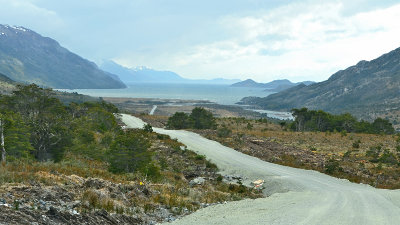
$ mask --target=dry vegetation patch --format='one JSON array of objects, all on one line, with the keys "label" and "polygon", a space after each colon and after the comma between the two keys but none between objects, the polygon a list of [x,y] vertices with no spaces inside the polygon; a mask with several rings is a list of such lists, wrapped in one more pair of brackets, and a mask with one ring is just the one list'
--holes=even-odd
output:
[{"label": "dry vegetation patch", "polygon": [[217,120],[219,127],[217,130],[192,130],[206,137],[217,141],[225,145],[247,154],[260,158],[266,161],[294,167],[317,170],[337,177],[349,179],[350,181],[369,184],[377,187],[395,189],[400,188],[400,136],[396,135],[384,135],[329,132],[296,132],[288,131],[284,123],[281,124],[271,123],[266,120],[249,120],[242,118],[220,118]]}]

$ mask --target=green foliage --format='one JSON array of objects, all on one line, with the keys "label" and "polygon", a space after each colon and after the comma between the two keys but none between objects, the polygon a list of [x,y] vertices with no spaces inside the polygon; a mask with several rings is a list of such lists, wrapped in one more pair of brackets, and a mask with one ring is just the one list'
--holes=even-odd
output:
[{"label": "green foliage", "polygon": [[174,115],[169,118],[167,124],[167,128],[174,129],[184,129],[192,127],[192,123],[189,118],[189,115],[185,114],[187,113],[180,112],[176,112]]},{"label": "green foliage", "polygon": [[218,137],[219,137],[223,138],[228,137],[232,134],[232,130],[230,129],[225,126],[222,127],[218,129],[217,128],[217,133]]},{"label": "green foliage", "polygon": [[40,161],[52,160],[57,162],[62,160],[66,150],[74,151],[95,158],[104,158],[105,149],[109,147],[116,134],[120,129],[113,114],[118,111],[114,105],[102,101],[78,104],[73,102],[66,106],[59,101],[51,89],[43,89],[34,84],[25,86],[18,85],[12,95],[0,97],[0,114],[5,123],[5,131],[4,129],[6,150],[11,159],[16,158],[28,158],[33,157]]},{"label": "green foliage", "polygon": [[216,124],[215,119],[212,114],[212,113],[201,107],[195,107],[192,111],[190,115],[187,114],[182,112],[177,112],[172,116],[168,119],[167,126],[168,128],[173,129],[185,129],[189,128],[200,129],[215,129],[217,125]]},{"label": "green foliage", "polygon": [[366,151],[366,156],[372,158],[370,161],[373,162],[378,162],[378,158],[380,154],[382,149],[382,145],[378,145],[376,146],[370,147],[369,150]]},{"label": "green foliage", "polygon": [[153,129],[151,125],[149,124],[145,124],[143,127],[143,129],[144,131],[149,133],[153,132]]},{"label": "green foliage", "polygon": [[108,153],[110,166],[110,171],[115,173],[128,172],[134,172],[139,169],[144,167],[150,163],[151,159],[151,154],[147,150],[150,146],[149,141],[145,138],[143,134],[133,131],[129,130],[122,133],[117,136],[111,145]]},{"label": "green foliage", "polygon": [[202,161],[206,159],[207,158],[203,155],[196,155],[195,158],[195,160]]},{"label": "green foliage", "polygon": [[375,134],[376,133],[393,134],[395,131],[391,123],[387,120],[381,118],[377,118],[372,124],[372,126],[374,130]]},{"label": "green foliage", "polygon": [[361,141],[360,140],[356,140],[358,141],[353,142],[352,147],[356,149],[360,148]]},{"label": "green foliage", "polygon": [[351,151],[349,151],[351,150],[347,151],[344,153],[343,158],[349,158],[351,154]]},{"label": "green foliage", "polygon": [[330,159],[327,163],[326,161],[325,168],[325,172],[328,174],[332,174],[337,171],[341,170],[341,167],[339,166],[339,162],[333,159]]},{"label": "green foliage", "polygon": [[139,169],[140,172],[146,176],[146,177],[151,179],[152,180],[159,180],[162,176],[160,170],[160,168],[153,163],[149,163],[147,164],[142,164],[144,165],[140,168]]},{"label": "green foliage", "polygon": [[29,128],[24,122],[19,114],[12,112],[5,112],[1,114],[0,113],[0,117],[2,120],[4,128],[5,146],[6,151],[8,160],[15,158],[30,158],[30,153],[34,150],[30,142],[29,135],[30,137]]},{"label": "green foliage", "polygon": [[201,107],[195,107],[190,115],[191,122],[192,120],[193,122],[193,128],[198,129],[214,129],[216,128],[216,124],[215,119],[210,111],[208,111],[205,109]]},{"label": "green foliage", "polygon": [[387,120],[379,118],[372,123],[365,121],[359,121],[349,113],[338,115],[333,115],[328,113],[321,110],[317,111],[313,110],[308,110],[306,107],[301,109],[292,109],[293,116],[295,117],[295,121],[289,126],[292,130],[299,131],[320,131],[324,132],[328,131],[333,132],[340,132],[342,136],[346,136],[347,132],[366,133],[371,133],[380,134],[378,133],[392,134],[394,133],[394,129],[391,124]]},{"label": "green foliage", "polygon": [[32,84],[27,86],[17,85],[17,88],[11,96],[3,97],[2,101],[7,109],[14,112],[18,112],[23,120],[30,128],[30,142],[34,149],[33,154],[40,161],[53,160],[58,161],[62,159],[66,147],[70,145],[71,141],[69,126],[69,122],[70,120],[64,105],[57,99],[52,96],[52,91],[49,89],[43,89],[34,84]]},{"label": "green foliage", "polygon": [[251,123],[247,123],[246,128],[248,130],[252,130],[253,129],[253,125]]},{"label": "green foliage", "polygon": [[388,150],[384,150],[383,154],[381,156],[378,161],[382,163],[391,164],[393,165],[398,163],[398,160],[397,160],[395,155],[391,152]]}]

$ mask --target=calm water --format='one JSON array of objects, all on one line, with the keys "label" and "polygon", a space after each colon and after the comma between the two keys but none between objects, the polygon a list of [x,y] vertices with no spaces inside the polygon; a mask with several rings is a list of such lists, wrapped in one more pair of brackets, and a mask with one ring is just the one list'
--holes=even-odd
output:
[{"label": "calm water", "polygon": [[270,92],[266,92],[261,88],[245,88],[231,87],[227,85],[194,84],[131,84],[128,88],[124,89],[80,89],[68,90],[68,92],[76,92],[87,95],[98,97],[120,97],[143,98],[177,99],[190,100],[206,100],[220,104],[228,105],[232,105],[239,101],[244,97],[253,96],[264,97],[272,93]]},{"label": "calm water", "polygon": [[[176,99],[189,100],[205,100],[216,103],[226,105],[233,105],[238,102],[244,97],[252,96],[261,97],[267,96],[274,92],[267,92],[260,88],[247,88],[231,87],[228,85],[193,84],[130,84],[128,88],[124,89],[84,89],[64,90],[62,91],[75,92],[96,97],[119,97],[142,98]],[[290,113],[265,110],[257,110],[245,107],[245,109],[261,113],[266,114],[270,117],[284,120],[289,119],[289,120],[294,119]]]}]

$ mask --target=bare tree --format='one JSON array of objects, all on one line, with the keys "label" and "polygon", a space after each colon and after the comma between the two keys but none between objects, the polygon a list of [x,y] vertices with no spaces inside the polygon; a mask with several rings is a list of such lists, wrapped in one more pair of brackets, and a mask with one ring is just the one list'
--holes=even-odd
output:
[{"label": "bare tree", "polygon": [[0,118],[0,131],[1,135],[0,139],[1,143],[1,162],[3,165],[6,161],[6,153],[4,139],[4,124],[2,118]]}]

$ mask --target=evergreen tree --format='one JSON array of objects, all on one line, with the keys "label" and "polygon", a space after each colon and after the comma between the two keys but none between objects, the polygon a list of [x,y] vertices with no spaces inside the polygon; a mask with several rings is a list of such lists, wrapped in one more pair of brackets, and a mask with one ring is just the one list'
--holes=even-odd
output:
[{"label": "evergreen tree", "polygon": [[0,126],[2,147],[2,162],[6,162],[6,159],[25,158],[30,158],[30,153],[34,150],[30,143],[29,136],[30,138],[30,133],[29,129],[23,121],[21,117],[18,113],[10,112],[4,112],[0,114],[1,125]]},{"label": "evergreen tree", "polygon": [[193,123],[193,128],[198,129],[215,129],[216,127],[216,123],[212,113],[209,111],[201,107],[195,107],[192,111],[191,116],[190,114],[190,119]]},{"label": "evergreen tree", "polygon": [[71,144],[71,135],[69,127],[69,122],[71,121],[65,107],[58,99],[54,98],[51,89],[43,89],[34,84],[26,86],[18,85],[16,89],[11,96],[4,97],[2,101],[6,107],[12,111],[19,113],[25,124],[29,125],[30,131],[30,142],[34,149],[34,156],[40,161],[53,160],[58,161],[62,159],[65,148]]},{"label": "evergreen tree", "polygon": [[167,128],[174,129],[184,129],[192,127],[192,123],[189,118],[189,117],[190,116],[183,112],[176,112],[174,115],[169,118],[167,124]]},{"label": "evergreen tree", "polygon": [[111,145],[109,152],[110,171],[118,173],[123,172],[133,172],[147,166],[151,160],[151,154],[147,150],[150,146],[149,142],[144,136],[133,131],[127,131],[118,135]]}]

